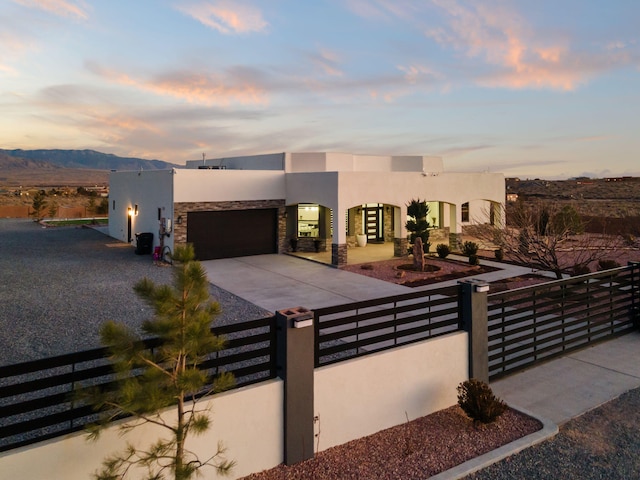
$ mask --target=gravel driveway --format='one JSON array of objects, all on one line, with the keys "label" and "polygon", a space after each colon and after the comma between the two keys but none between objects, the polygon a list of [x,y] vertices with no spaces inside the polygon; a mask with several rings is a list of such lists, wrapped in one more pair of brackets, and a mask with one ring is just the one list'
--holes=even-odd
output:
[{"label": "gravel driveway", "polygon": [[[99,343],[98,329],[105,320],[121,321],[136,329],[153,313],[133,292],[133,285],[144,276],[158,283],[171,283],[171,267],[155,266],[150,255],[135,255],[134,248],[89,228],[64,227],[46,228],[30,220],[0,219],[0,365],[4,365],[97,347]],[[219,325],[260,318],[270,313],[226,291],[211,285],[211,295],[221,303],[222,313],[216,320]]]}]

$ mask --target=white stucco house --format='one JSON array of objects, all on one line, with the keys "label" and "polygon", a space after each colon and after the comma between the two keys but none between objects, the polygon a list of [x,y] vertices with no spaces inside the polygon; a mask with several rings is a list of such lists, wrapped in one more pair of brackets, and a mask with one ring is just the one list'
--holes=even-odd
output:
[{"label": "white stucco house", "polygon": [[376,243],[393,242],[395,256],[405,255],[407,250],[406,205],[413,199],[428,200],[432,244],[459,241],[463,226],[472,223],[502,222],[497,213],[505,198],[504,175],[496,173],[445,173],[442,158],[427,156],[386,156],[339,153],[277,153],[261,155],[189,161],[185,168],[152,171],[112,172],[110,178],[109,235],[126,242],[133,242],[139,232],[153,233],[153,246],[174,248],[177,244],[192,243],[199,260],[271,253],[282,253],[291,250],[290,240],[296,238],[298,250],[331,251],[331,264],[338,266],[346,263],[348,251],[364,239]]}]

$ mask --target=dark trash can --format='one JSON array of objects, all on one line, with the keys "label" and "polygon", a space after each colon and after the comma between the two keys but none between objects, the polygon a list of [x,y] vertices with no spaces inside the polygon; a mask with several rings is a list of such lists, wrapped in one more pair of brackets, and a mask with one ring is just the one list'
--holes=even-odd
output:
[{"label": "dark trash can", "polygon": [[136,238],[136,248],[135,253],[139,255],[144,255],[152,253],[153,245],[153,233],[147,232],[143,233],[135,234]]}]

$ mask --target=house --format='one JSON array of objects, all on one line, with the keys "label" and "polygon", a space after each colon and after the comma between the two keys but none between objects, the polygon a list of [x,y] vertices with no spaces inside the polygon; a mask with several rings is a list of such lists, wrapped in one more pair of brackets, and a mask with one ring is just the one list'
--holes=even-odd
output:
[{"label": "house", "polygon": [[429,207],[429,222],[432,227],[432,248],[437,243],[455,244],[460,241],[463,226],[473,223],[496,223],[502,221],[498,213],[505,198],[504,175],[493,173],[445,173],[441,157],[361,155],[325,152],[321,153],[283,153],[189,161],[184,168],[156,171],[110,172],[109,235],[126,242],[133,242],[136,233],[153,233],[153,245],[172,248],[179,244],[192,243],[198,259],[202,260],[290,251],[290,239],[297,239],[297,248],[302,251],[317,249],[331,252],[331,264],[338,266],[346,263],[349,248],[357,248],[357,241],[389,244],[397,257],[407,252],[406,205],[413,199],[427,200]]}]

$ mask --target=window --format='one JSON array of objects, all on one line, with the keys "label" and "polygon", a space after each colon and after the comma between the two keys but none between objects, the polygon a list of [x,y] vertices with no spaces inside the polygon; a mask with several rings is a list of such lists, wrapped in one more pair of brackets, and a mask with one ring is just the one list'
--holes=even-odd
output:
[{"label": "window", "polygon": [[461,221],[464,222],[469,222],[469,203],[467,202],[462,204],[461,209]]},{"label": "window", "polygon": [[298,237],[318,237],[319,229],[319,206],[316,204],[298,204]]}]

